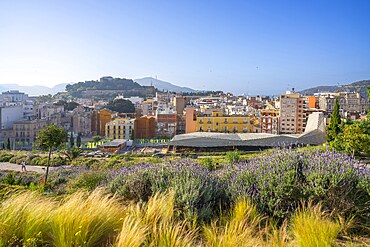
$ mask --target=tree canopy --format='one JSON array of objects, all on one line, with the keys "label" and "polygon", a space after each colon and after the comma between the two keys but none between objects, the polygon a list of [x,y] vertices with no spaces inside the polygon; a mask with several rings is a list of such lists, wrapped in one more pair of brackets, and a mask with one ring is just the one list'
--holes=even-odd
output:
[{"label": "tree canopy", "polygon": [[109,102],[105,107],[111,110],[114,111],[121,113],[133,113],[135,112],[135,108],[132,102],[128,100],[120,99],[116,99],[114,100]]},{"label": "tree canopy", "polygon": [[58,148],[68,140],[68,137],[66,132],[63,127],[58,127],[55,125],[51,125],[46,128],[41,130],[40,130],[36,138],[36,143],[39,148],[43,150],[47,151],[51,150],[55,148]]},{"label": "tree canopy", "polygon": [[71,111],[75,109],[75,108],[80,105],[76,102],[72,101],[68,102],[64,100],[60,100],[56,103],[54,104],[57,105],[63,105],[65,110],[67,111]]},{"label": "tree canopy", "polygon": [[130,79],[118,78],[104,77],[97,81],[91,81],[79,82],[74,84],[70,84],[66,86],[66,91],[71,93],[73,92],[89,90],[129,90],[137,88],[141,88],[141,85],[137,83]]},{"label": "tree canopy", "polygon": [[47,167],[45,177],[45,184],[47,183],[48,173],[49,173],[50,161],[51,153],[54,148],[58,148],[62,146],[68,139],[68,136],[66,132],[63,127],[57,127],[57,126],[53,124],[44,129],[40,130],[36,138],[36,145],[41,149],[49,152],[48,157]]}]

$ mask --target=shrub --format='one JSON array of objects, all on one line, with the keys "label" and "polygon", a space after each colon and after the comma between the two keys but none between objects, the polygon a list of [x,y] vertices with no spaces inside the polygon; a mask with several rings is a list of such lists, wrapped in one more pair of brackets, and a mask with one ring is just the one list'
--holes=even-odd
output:
[{"label": "shrub", "polygon": [[41,176],[40,174],[32,172],[23,173],[21,172],[9,171],[11,172],[1,172],[0,175],[0,183],[3,183],[9,185],[15,185],[28,186],[32,183],[34,184],[38,184]]},{"label": "shrub", "polygon": [[0,154],[0,162],[10,162],[11,158],[15,157],[14,156],[14,155],[10,153],[6,153],[2,152]]},{"label": "shrub", "polygon": [[367,203],[370,199],[370,195],[365,188],[369,186],[368,179],[370,172],[365,166],[347,156],[327,150],[315,149],[317,150],[277,150],[273,153],[252,160],[248,162],[241,162],[230,167],[222,169],[218,172],[220,176],[228,182],[231,195],[235,198],[242,197],[251,197],[256,204],[259,211],[282,221],[286,217],[297,208],[301,200],[306,200],[311,199],[315,201],[322,201],[324,208],[331,211],[336,210],[346,216],[353,214],[369,219],[369,211]]},{"label": "shrub", "polygon": [[48,189],[52,189],[55,193],[60,194],[65,194],[67,191],[67,185],[73,180],[80,174],[86,171],[86,169],[78,167],[74,167],[70,168],[58,168],[50,172],[48,185]]},{"label": "shrub", "polygon": [[107,175],[105,171],[87,171],[85,172],[79,173],[74,179],[69,181],[67,191],[71,192],[75,191],[79,189],[85,189],[89,191],[93,191],[94,190],[98,187],[103,185],[107,183]]},{"label": "shrub", "polygon": [[129,200],[142,201],[148,201],[149,197],[158,192],[164,192],[171,188],[176,191],[175,200],[175,207],[181,209],[179,212],[184,218],[191,219],[197,216],[200,221],[208,221],[219,212],[220,207],[225,209],[229,203],[229,198],[226,192],[226,186],[222,183],[205,168],[188,160],[184,160],[176,163],[154,164],[141,164],[120,169],[112,174],[112,181],[110,184],[111,191],[120,195]]},{"label": "shrub", "polygon": [[240,159],[240,155],[238,151],[236,150],[234,151],[230,151],[226,153],[226,160],[230,163],[234,163],[239,161]]},{"label": "shrub", "polygon": [[99,168],[101,167],[103,162],[101,159],[91,158],[81,157],[79,157],[73,160],[72,161],[70,165],[72,166],[76,166],[88,168]]}]

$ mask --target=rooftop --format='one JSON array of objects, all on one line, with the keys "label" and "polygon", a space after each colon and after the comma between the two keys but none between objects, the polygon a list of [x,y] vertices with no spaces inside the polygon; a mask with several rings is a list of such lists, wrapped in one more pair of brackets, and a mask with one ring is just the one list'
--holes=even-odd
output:
[{"label": "rooftop", "polygon": [[305,132],[301,134],[287,134],[279,135],[263,133],[223,133],[203,132],[199,132],[177,135],[170,141],[169,146],[195,147],[230,147],[244,146],[267,147],[272,147],[285,145],[298,144],[320,145],[326,142],[326,138],[324,118],[322,113],[317,112],[310,115],[307,124]]}]

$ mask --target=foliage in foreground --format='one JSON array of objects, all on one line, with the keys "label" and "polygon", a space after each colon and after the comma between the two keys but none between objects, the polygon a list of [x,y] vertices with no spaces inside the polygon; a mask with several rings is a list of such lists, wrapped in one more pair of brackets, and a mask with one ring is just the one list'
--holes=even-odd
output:
[{"label": "foliage in foreground", "polygon": [[331,246],[335,244],[338,237],[343,228],[337,221],[324,212],[320,205],[309,204],[300,208],[290,221],[278,227],[269,219],[260,215],[255,207],[250,201],[242,199],[236,202],[229,214],[220,217],[211,223],[199,228],[190,222],[176,218],[176,213],[174,191],[170,191],[150,197],[147,203],[120,202],[117,197],[107,194],[102,188],[89,193],[78,191],[60,201],[43,196],[35,192],[21,192],[15,194],[0,204],[0,246],[114,246],[121,247],[128,246],[132,247],[147,246],[244,246]]}]

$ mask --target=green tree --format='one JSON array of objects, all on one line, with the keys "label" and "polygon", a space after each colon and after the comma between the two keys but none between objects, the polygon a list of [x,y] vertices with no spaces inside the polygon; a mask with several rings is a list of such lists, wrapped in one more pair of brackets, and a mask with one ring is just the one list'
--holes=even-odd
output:
[{"label": "green tree", "polygon": [[73,132],[71,132],[70,135],[70,141],[69,139],[70,144],[70,148],[73,148],[74,146],[74,139]]},{"label": "green tree", "polygon": [[7,149],[10,150],[11,150],[11,146],[10,139],[9,137],[7,140]]},{"label": "green tree", "polygon": [[60,100],[57,102],[53,104],[56,105],[63,105],[65,110],[67,111],[71,111],[75,109],[75,108],[80,105],[76,102],[72,101],[67,102],[66,100]]},{"label": "green tree", "polygon": [[45,128],[40,131],[39,132],[36,138],[36,144],[41,150],[48,151],[47,169],[46,170],[45,180],[44,184],[46,185],[49,171],[51,154],[53,150],[53,149],[57,149],[62,146],[62,144],[66,143],[68,139],[68,136],[66,132],[63,127],[57,127],[57,126],[53,124]]},{"label": "green tree", "polygon": [[77,148],[80,148],[81,146],[81,133],[78,133],[76,140],[77,144]]},{"label": "green tree", "polygon": [[135,108],[132,102],[128,100],[120,99],[116,99],[114,100],[109,102],[105,107],[111,110],[114,111],[121,113],[133,113],[135,112]]},{"label": "green tree", "polygon": [[2,149],[5,150],[5,143],[2,143]]},{"label": "green tree", "polygon": [[364,124],[358,121],[350,125],[344,125],[343,132],[339,134],[336,142],[337,149],[340,149],[353,156],[363,154],[361,153],[369,154],[370,148],[370,135],[368,134]]},{"label": "green tree", "polygon": [[333,111],[330,117],[330,123],[327,129],[327,141],[330,142],[334,141],[335,139],[341,131],[340,124],[341,126],[341,117],[339,111],[339,104],[338,97],[337,99],[336,97]]}]

